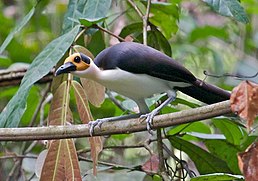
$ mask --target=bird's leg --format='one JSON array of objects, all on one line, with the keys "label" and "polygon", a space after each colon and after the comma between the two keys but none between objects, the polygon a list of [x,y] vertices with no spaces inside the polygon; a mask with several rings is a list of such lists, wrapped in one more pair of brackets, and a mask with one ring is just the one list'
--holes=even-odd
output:
[{"label": "bird's leg", "polygon": [[151,127],[153,124],[153,120],[154,116],[155,116],[160,112],[162,108],[166,106],[170,103],[175,100],[176,97],[175,96],[171,96],[161,104],[159,106],[149,113],[141,115],[140,118],[141,119],[146,119],[147,126],[147,130],[150,132],[151,131]]},{"label": "bird's leg", "polygon": [[94,121],[91,121],[87,124],[89,124],[89,130],[90,136],[92,136],[94,132],[94,129],[96,126],[101,127],[101,125],[105,122],[109,122],[121,120],[136,118],[140,117],[141,114],[139,113],[137,114],[133,114],[120,116],[107,118],[98,119]]}]

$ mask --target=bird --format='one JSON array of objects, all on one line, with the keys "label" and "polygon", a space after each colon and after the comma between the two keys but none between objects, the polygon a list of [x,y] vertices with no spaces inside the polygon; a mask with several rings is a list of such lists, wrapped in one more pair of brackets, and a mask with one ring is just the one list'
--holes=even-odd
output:
[{"label": "bird", "polygon": [[[95,126],[107,121],[113,121],[122,119],[140,117],[140,119],[146,119],[147,124],[146,128],[150,132],[153,118],[161,111],[161,109],[176,99],[177,93],[175,92],[180,91],[198,100],[207,104],[215,103],[227,100],[230,98],[230,92],[203,81],[197,78],[187,69],[181,64],[175,60],[161,52],[149,46],[134,42],[122,42],[105,49],[98,54],[93,61],[90,57],[82,53],[78,52],[75,53],[66,58],[63,65],[58,68],[55,73],[56,76],[65,73],[70,73],[78,77],[90,79],[99,83],[108,89],[131,99],[138,105],[139,113],[115,118],[104,118],[89,123],[91,124],[90,133],[92,135]],[[152,111],[150,111],[145,101],[145,99],[161,93],[166,93],[168,98]]]}]

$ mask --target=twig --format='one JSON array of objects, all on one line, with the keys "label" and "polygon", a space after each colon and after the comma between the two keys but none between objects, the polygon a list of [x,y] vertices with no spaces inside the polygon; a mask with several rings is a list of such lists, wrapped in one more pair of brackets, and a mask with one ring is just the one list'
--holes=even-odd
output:
[{"label": "twig", "polygon": [[50,103],[53,98],[53,94],[52,93],[48,95],[47,96],[44,100],[41,107],[40,112],[40,119],[39,124],[41,127],[44,123],[44,109],[47,104]]},{"label": "twig", "polygon": [[[120,165],[111,163],[100,161],[98,161],[99,164],[107,166],[114,167],[112,168],[121,167],[127,169],[132,170],[132,168],[125,166]],[[90,162],[93,162],[92,159],[89,159],[85,157],[79,155],[79,157],[78,155],[79,160]]]},{"label": "twig", "polygon": [[[21,164],[21,160],[17,160],[9,173],[7,178],[6,181],[10,181],[16,179],[14,180],[18,179],[20,169],[19,169]],[[18,168],[18,172],[17,170]]]},{"label": "twig", "polygon": [[190,178],[191,178],[195,177],[194,173],[190,170],[187,163],[183,160],[181,160],[175,156],[173,152],[164,144],[163,143],[163,148],[168,154],[169,155],[176,161],[179,163],[181,163],[182,166],[185,171],[189,174]]},{"label": "twig", "polygon": [[[63,139],[67,138],[90,137],[88,125],[80,124],[82,125],[77,125],[53,126],[45,127],[23,128],[0,128],[0,141],[10,141],[33,140],[40,140]],[[186,123],[198,121],[219,116],[226,114],[232,113],[230,106],[230,101],[225,101],[214,104],[201,107],[168,114],[160,115],[156,116],[153,120],[153,128],[159,128],[172,126]],[[94,131],[94,136],[106,135],[138,132],[146,130],[146,123],[143,121],[139,121],[139,119],[129,119],[120,121],[108,122],[103,123],[101,128],[96,127]]]},{"label": "twig", "polygon": [[[147,145],[149,145],[153,142],[157,141],[157,139],[147,139],[147,140],[142,143],[141,143],[134,145],[123,145],[107,146],[103,146],[103,150],[108,149],[131,149],[140,148],[144,148],[150,152],[150,154],[153,154],[151,150],[150,151],[148,147],[147,149]],[[82,149],[77,151],[78,154],[83,153],[89,152],[91,149],[89,148],[85,148],[87,149]],[[167,139],[166,137],[162,137],[162,139]]]},{"label": "twig", "polygon": [[230,77],[240,80],[242,80],[254,78],[258,76],[258,72],[257,72],[253,75],[248,75],[250,76],[246,75],[241,75],[226,73],[219,75],[217,75],[209,73],[205,70],[203,73],[204,73],[204,75],[217,78]]},{"label": "twig", "polygon": [[120,101],[115,98],[109,90],[106,90],[106,93],[110,100],[119,108],[124,112],[128,111],[121,103]]},{"label": "twig", "polygon": [[159,163],[159,173],[162,177],[164,181],[169,180],[169,178],[166,172],[165,164],[163,163],[165,163],[164,160],[163,148],[162,135],[161,128],[158,128],[157,131],[157,147],[158,151]]},{"label": "twig", "polygon": [[116,38],[121,41],[125,42],[126,40],[119,36],[114,34],[114,33],[96,24],[97,25],[93,25],[93,27],[94,27],[112,36]]},{"label": "twig", "polygon": [[74,40],[75,43],[78,39],[79,39],[82,34],[83,36],[83,34],[86,30],[86,28],[85,28],[81,30],[78,34]]},{"label": "twig", "polygon": [[138,14],[141,18],[144,16],[144,15],[137,6],[132,0],[128,0],[128,1]]},{"label": "twig", "polygon": [[143,44],[146,45],[147,45],[147,35],[148,21],[150,10],[151,0],[148,0],[147,3],[146,13],[144,14],[143,14],[134,2],[135,1],[129,0],[128,1],[138,14],[141,18],[143,22]]},{"label": "twig", "polygon": [[1,156],[0,159],[0,160],[9,159],[13,159],[17,158],[22,159],[26,158],[37,159],[38,157],[39,156],[27,155],[11,155],[13,156],[9,155],[11,156],[6,155],[5,156]]},{"label": "twig", "polygon": [[148,0],[147,5],[146,14],[142,17],[143,23],[143,44],[146,45],[147,45],[147,35],[148,21],[150,10],[151,0]]},{"label": "twig", "polygon": [[43,90],[43,96],[42,94],[41,99],[37,106],[35,110],[32,118],[29,125],[28,125],[29,127],[33,126],[36,120],[38,114],[41,110],[41,108],[49,91],[50,91],[50,84],[47,84],[46,88]]}]

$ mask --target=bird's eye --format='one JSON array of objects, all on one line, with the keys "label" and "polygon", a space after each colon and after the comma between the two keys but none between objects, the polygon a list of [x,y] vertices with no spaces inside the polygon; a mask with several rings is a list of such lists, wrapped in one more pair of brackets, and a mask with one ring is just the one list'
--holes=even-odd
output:
[{"label": "bird's eye", "polygon": [[74,59],[74,62],[79,63],[81,60],[82,59],[78,56],[77,55]]}]

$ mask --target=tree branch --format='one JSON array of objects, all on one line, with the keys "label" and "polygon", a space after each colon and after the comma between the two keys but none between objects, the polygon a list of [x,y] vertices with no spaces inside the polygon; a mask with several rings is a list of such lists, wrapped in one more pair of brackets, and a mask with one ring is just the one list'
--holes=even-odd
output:
[{"label": "tree branch", "polygon": [[[0,128],[0,141],[6,141],[11,140],[15,141],[28,140],[57,139],[68,138],[85,137],[89,137],[89,129],[88,125],[82,125],[57,126],[28,128]],[[179,112],[162,115],[156,116],[153,121],[154,128],[165,127],[192,122],[226,114],[231,113],[230,104],[229,100],[222,102],[194,109],[186,110]],[[127,120],[117,121],[110,123],[103,123],[101,128],[96,127],[94,135],[105,135],[125,133],[129,133],[142,131],[146,130],[146,125],[145,121],[140,121],[137,119],[131,119]]]},{"label": "tree branch", "polygon": [[[12,86],[19,85],[27,70],[25,67],[24,69],[16,70],[11,70],[9,71],[8,69],[4,71],[0,72],[0,87],[8,86]],[[50,82],[52,81],[54,69],[52,69],[47,75],[40,79],[37,83],[43,83]]]},{"label": "tree branch", "polygon": [[[44,127],[22,128],[0,128],[0,141],[13,141],[40,140],[44,140],[61,139],[68,138],[89,137],[89,126],[86,124],[79,125],[54,126]],[[153,128],[159,128],[182,124],[192,122],[198,121],[226,114],[232,113],[230,106],[230,100],[222,102],[197,108],[186,110],[178,112],[161,115],[156,116],[153,121]],[[96,127],[93,135],[95,136],[117,134],[138,132],[146,130],[146,121],[139,121],[139,119],[129,119],[127,120],[109,122],[103,123],[101,128]]]}]

